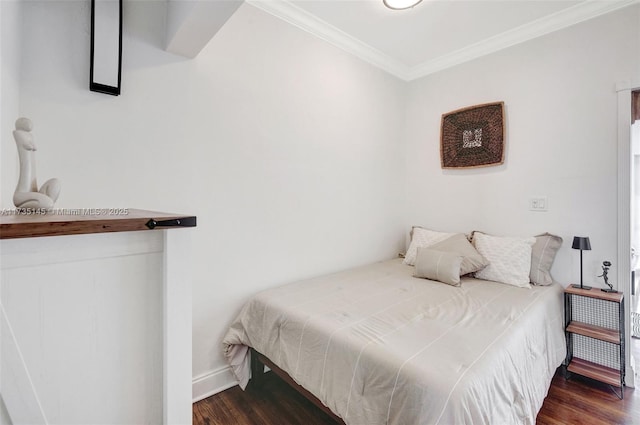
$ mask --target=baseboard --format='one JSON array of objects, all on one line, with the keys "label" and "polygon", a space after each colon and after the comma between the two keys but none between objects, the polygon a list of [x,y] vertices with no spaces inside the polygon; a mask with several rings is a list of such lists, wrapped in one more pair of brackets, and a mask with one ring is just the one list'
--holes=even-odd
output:
[{"label": "baseboard", "polygon": [[230,367],[225,367],[201,375],[192,379],[192,398],[194,403],[239,384],[232,372]]}]

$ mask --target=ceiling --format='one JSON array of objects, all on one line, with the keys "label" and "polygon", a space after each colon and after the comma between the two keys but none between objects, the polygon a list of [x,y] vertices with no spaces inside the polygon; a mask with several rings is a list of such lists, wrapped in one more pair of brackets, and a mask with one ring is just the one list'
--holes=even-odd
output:
[{"label": "ceiling", "polygon": [[405,80],[411,80],[548,33],[639,2],[638,0],[424,0],[413,8],[404,10],[393,10],[386,8],[381,0],[245,0],[250,4],[289,22]]}]

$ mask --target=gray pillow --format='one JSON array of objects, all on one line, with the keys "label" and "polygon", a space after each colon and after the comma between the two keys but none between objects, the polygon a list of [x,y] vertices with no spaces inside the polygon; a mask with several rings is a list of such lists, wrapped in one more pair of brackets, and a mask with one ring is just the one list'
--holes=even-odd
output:
[{"label": "gray pillow", "polygon": [[561,237],[547,233],[535,236],[536,240],[532,248],[532,252],[530,276],[531,283],[542,286],[547,286],[552,284],[553,280],[550,274],[550,269],[554,261],[557,252],[563,241]]},{"label": "gray pillow", "polygon": [[460,269],[460,275],[476,272],[486,267],[489,263],[474,247],[463,234],[456,234],[443,241],[430,246],[430,248],[439,251],[456,253],[463,257]]},{"label": "gray pillow", "polygon": [[439,251],[429,248],[418,248],[416,257],[414,277],[424,278],[439,281],[454,286],[460,286],[460,267],[463,257],[455,253]]}]

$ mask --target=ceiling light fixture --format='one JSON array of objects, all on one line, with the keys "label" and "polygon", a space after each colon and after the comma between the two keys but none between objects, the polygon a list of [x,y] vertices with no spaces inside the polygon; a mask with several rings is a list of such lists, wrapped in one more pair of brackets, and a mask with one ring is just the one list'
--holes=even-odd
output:
[{"label": "ceiling light fixture", "polygon": [[384,5],[389,8],[395,10],[400,10],[412,8],[423,0],[383,0]]}]

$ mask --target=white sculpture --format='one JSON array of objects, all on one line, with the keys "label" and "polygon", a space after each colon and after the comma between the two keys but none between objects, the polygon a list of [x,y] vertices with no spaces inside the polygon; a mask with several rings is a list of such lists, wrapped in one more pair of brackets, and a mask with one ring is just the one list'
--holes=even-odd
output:
[{"label": "white sculpture", "polygon": [[59,180],[54,178],[47,181],[38,189],[36,177],[35,150],[34,138],[31,132],[33,126],[31,120],[23,117],[18,119],[15,124],[15,129],[13,135],[17,146],[20,165],[20,169],[19,180],[13,198],[14,205],[18,208],[41,209],[51,209],[58,197],[61,188]]}]

